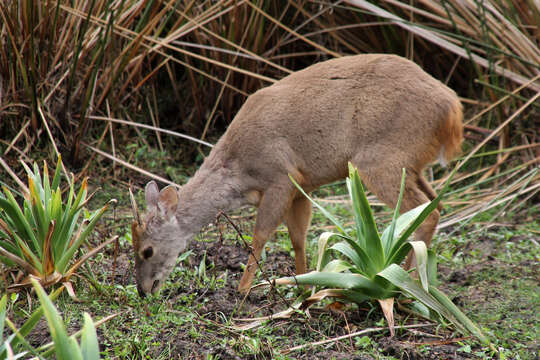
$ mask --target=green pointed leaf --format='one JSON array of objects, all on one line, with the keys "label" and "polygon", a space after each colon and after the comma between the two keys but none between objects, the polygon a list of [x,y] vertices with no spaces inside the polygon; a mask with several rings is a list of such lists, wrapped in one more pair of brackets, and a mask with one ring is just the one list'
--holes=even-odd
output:
[{"label": "green pointed leaf", "polygon": [[425,206],[418,216],[413,220],[411,224],[402,234],[397,240],[394,248],[407,241],[407,240],[411,235],[423,222],[437,207],[441,199],[442,193],[432,201]]},{"label": "green pointed leaf", "polygon": [[345,261],[340,259],[336,259],[331,261],[321,270],[324,272],[331,272],[340,273],[348,270],[353,267],[352,266],[352,265]]},{"label": "green pointed leaf", "polygon": [[30,168],[25,162],[21,162],[21,164],[25,170],[28,176],[34,176],[34,173]]},{"label": "green pointed leaf", "polygon": [[44,171],[43,172],[43,185],[44,195],[43,199],[45,203],[45,208],[50,215],[51,211],[51,207],[52,194],[49,179],[49,175],[46,161],[44,161],[43,166]]},{"label": "green pointed leaf", "polygon": [[408,243],[412,246],[415,255],[416,265],[416,270],[420,278],[423,289],[427,292],[429,290],[429,286],[427,272],[427,259],[428,257],[426,244],[422,241],[412,241]]},{"label": "green pointed leaf", "polygon": [[62,319],[53,304],[39,283],[34,279],[30,279],[42,304],[44,313],[48,323],[52,338],[55,344],[55,351],[58,359],[76,359],[77,357],[73,349],[72,343],[68,336]]},{"label": "green pointed leaf", "polygon": [[18,251],[23,259],[28,262],[31,266],[37,270],[41,270],[43,265],[40,257],[38,257],[28,245],[17,233],[13,233],[13,238],[15,242],[18,247]]},{"label": "green pointed leaf", "polygon": [[[440,320],[440,316],[436,312],[430,311],[430,310],[427,306],[422,303],[418,301],[413,301],[410,305],[410,310],[411,310],[421,316],[435,321]],[[436,314],[438,316],[432,316],[432,314]]]},{"label": "green pointed leaf", "polygon": [[[81,349],[75,338],[76,337],[68,337],[68,344],[69,348],[68,357],[59,357],[57,356],[59,360],[69,359],[70,360],[84,360]],[[56,353],[58,354],[58,350]]]},{"label": "green pointed leaf", "polygon": [[387,257],[389,253],[390,255],[392,245],[395,237],[396,237],[396,228],[397,220],[399,216],[399,211],[400,209],[404,191],[406,172],[405,167],[402,170],[402,175],[399,194],[395,209],[394,210],[392,219],[389,227],[386,228],[381,237],[381,241],[384,249],[384,253]]},{"label": "green pointed leaf", "polygon": [[410,294],[429,308],[436,311],[455,325],[458,330],[464,334],[470,333],[476,336],[485,343],[489,343],[489,341],[473,323],[445,296],[432,285],[428,294],[417,282],[411,278],[407,272],[397,265],[393,264],[378,274],[404,291]]},{"label": "green pointed leaf", "polygon": [[[40,189],[42,189],[41,176],[37,162],[34,162],[33,165],[34,171],[29,174],[37,184]],[[40,196],[43,196],[43,194],[40,194]]]},{"label": "green pointed leaf", "polygon": [[48,232],[49,224],[49,219],[47,219],[47,215],[43,206],[42,197],[41,192],[37,185],[32,178],[29,178],[30,201],[31,205],[30,208],[33,216],[37,225],[38,235],[40,246],[40,250],[43,254],[43,244]]},{"label": "green pointed leaf", "polygon": [[60,225],[62,220],[63,215],[61,190],[60,189],[56,189],[52,194],[50,216],[51,220],[56,220],[54,221],[58,224],[57,229],[60,229]]},{"label": "green pointed leaf", "polygon": [[375,266],[369,257],[363,249],[353,240],[346,237],[342,237],[345,241],[334,244],[334,245],[328,249],[337,251],[341,253],[351,260],[358,270],[370,277],[374,276],[376,273]]},{"label": "green pointed leaf", "polygon": [[59,230],[58,237],[58,241],[54,245],[54,249],[55,259],[59,259],[66,250],[71,239],[81,210],[77,211],[73,205],[74,197],[74,184],[75,182],[72,174],[72,180],[70,185],[67,199],[67,203],[63,211],[62,219],[58,226]]},{"label": "green pointed leaf", "polygon": [[23,256],[22,253],[18,247],[11,242],[9,241],[1,240],[1,237],[5,235],[7,239],[7,234],[3,234],[0,230],[0,247],[4,249],[8,252],[20,258]]},{"label": "green pointed leaf", "polygon": [[99,346],[97,336],[96,330],[93,322],[89,314],[85,312],[84,315],[84,326],[82,331],[81,340],[81,347],[82,355],[84,360],[99,360],[100,358]]},{"label": "green pointed leaf", "polygon": [[412,248],[409,242],[404,242],[398,249],[394,250],[393,254],[389,257],[386,260],[386,267],[387,267],[392,264],[395,264],[400,265],[405,259]]},{"label": "green pointed leaf", "polygon": [[[385,253],[388,258],[392,257],[395,253],[404,243],[408,241],[408,237],[404,237],[400,236],[403,231],[413,223],[429,204],[430,203],[425,203],[404,213],[397,218],[394,230],[394,234],[391,238],[392,240],[388,247],[388,251]],[[383,232],[383,237],[390,237],[390,232],[391,230],[389,225]]]},{"label": "green pointed leaf", "polygon": [[51,184],[51,188],[54,190],[59,189],[60,177],[60,172],[62,165],[61,159],[61,155],[59,153],[58,160],[56,166],[55,173]]},{"label": "green pointed leaf", "polygon": [[[32,331],[43,315],[44,310],[43,304],[37,308],[23,325],[19,330],[19,334],[24,338]],[[49,297],[51,301],[55,301],[61,293],[65,287],[62,286],[54,291]],[[21,340],[19,338],[15,338],[12,342],[13,349],[17,348]]]},{"label": "green pointed leaf", "polygon": [[350,301],[360,304],[364,302],[368,301],[372,299],[371,297],[366,295],[363,291],[353,290],[343,290],[342,293],[344,297]]},{"label": "green pointed leaf", "polygon": [[438,286],[439,283],[437,279],[437,257],[434,251],[432,250],[428,250],[427,272],[428,280],[430,286]]},{"label": "green pointed leaf", "polygon": [[[68,215],[65,222],[62,223],[62,228],[58,235],[58,239],[56,243],[54,248],[56,256],[55,258],[58,259],[66,252],[73,237],[76,229],[81,227],[84,225],[78,223],[79,218],[81,211],[81,209],[75,213]],[[71,214],[71,209],[66,208],[65,211]]]},{"label": "green pointed leaf", "polygon": [[67,266],[72,258],[76,250],[82,245],[86,238],[94,228],[97,222],[102,216],[107,209],[110,203],[110,202],[104,206],[100,209],[96,210],[91,216],[88,224],[84,230],[81,234],[67,249],[62,255],[56,265],[57,270],[61,273],[65,271]]},{"label": "green pointed leaf", "polygon": [[12,194],[7,187],[4,186],[3,189],[7,199],[0,198],[0,206],[8,215],[13,221],[18,233],[19,232],[29,239],[35,248],[38,253],[37,255],[40,257],[42,256],[41,252],[41,248],[33,230],[32,229],[27,219],[22,212]]},{"label": "green pointed leaf", "polygon": [[300,186],[294,179],[290,174],[289,177],[290,179],[297,188],[305,197],[309,199],[311,203],[317,207],[323,214],[323,215],[331,221],[342,234],[347,235],[347,233],[344,228],[334,216],[325,209],[319,204],[312,199]]},{"label": "green pointed leaf", "polygon": [[299,275],[292,277],[284,278],[291,284],[308,285],[312,285],[330,288],[335,288],[361,291],[363,293],[373,298],[387,298],[396,295],[393,291],[394,287],[389,283],[370,279],[360,274],[324,272],[314,272]]},{"label": "green pointed leaf", "polygon": [[[5,293],[0,300],[0,344],[4,343],[3,337],[4,331],[4,326],[6,314],[7,300],[7,296]],[[1,349],[0,351],[0,356],[1,354]]]},{"label": "green pointed leaf", "polygon": [[[87,178],[84,178],[76,198],[72,205],[71,209],[73,212],[77,212],[81,209],[79,207],[81,203],[82,203],[86,200],[87,190]],[[72,188],[75,185],[71,185]]]},{"label": "green pointed leaf", "polygon": [[450,311],[455,318],[472,334],[482,341],[484,344],[489,344],[490,342],[476,325],[462,312],[460,310],[447,296],[435,287],[430,287],[430,294],[434,296],[442,305],[444,307]]},{"label": "green pointed leaf", "polygon": [[364,237],[358,237],[361,246],[374,264],[377,270],[380,270],[384,265],[384,252],[381,241],[373,215],[372,211],[364,191],[358,172],[350,162],[349,165],[350,196],[352,200],[353,210],[355,217],[357,223],[361,221]]},{"label": "green pointed leaf", "polygon": [[408,228],[403,233],[399,238],[395,247],[399,247],[401,243],[405,242],[409,237],[422,223],[438,206],[443,196],[447,191],[452,180],[457,171],[458,167],[455,167],[450,174],[444,185],[442,189],[439,193],[437,197],[427,204],[416,218]]},{"label": "green pointed leaf", "polygon": [[317,263],[316,270],[320,272],[321,268],[325,267],[328,262],[329,261],[328,256],[325,256],[327,252],[326,251],[327,244],[329,239],[336,234],[329,232],[324,232],[319,236],[318,243],[318,259]]},{"label": "green pointed leaf", "polygon": [[[9,336],[4,344],[0,345],[0,359],[5,359],[5,355],[7,350],[7,344],[12,349],[10,350],[16,354],[12,357],[7,357],[8,360],[13,360],[24,357],[29,358],[27,353],[32,353],[35,358],[39,358],[39,354],[37,352],[19,332],[14,323],[10,321],[10,319],[6,317],[5,322],[8,325],[12,332],[12,335]],[[17,340],[17,347],[12,346]],[[23,351],[24,348],[28,351]]]},{"label": "green pointed leaf", "polygon": [[365,238],[366,238],[364,226],[360,211],[358,208],[357,203],[353,197],[354,190],[350,178],[346,178],[346,185],[351,203],[352,204],[354,220],[356,229],[356,238],[358,243],[362,248],[366,248]]}]

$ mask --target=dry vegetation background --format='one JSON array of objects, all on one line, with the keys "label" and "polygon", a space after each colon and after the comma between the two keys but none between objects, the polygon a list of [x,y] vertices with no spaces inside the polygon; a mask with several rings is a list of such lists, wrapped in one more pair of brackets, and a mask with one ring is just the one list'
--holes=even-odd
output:
[{"label": "dry vegetation background", "polygon": [[[17,168],[16,159],[54,158],[60,151],[72,170],[78,174],[95,156],[96,147],[111,156],[130,161],[123,148],[143,123],[202,139],[215,139],[225,128],[250,93],[312,63],[343,55],[370,52],[394,53],[413,59],[430,73],[456,90],[467,105],[468,138],[473,146],[490,136],[490,149],[501,151],[488,159],[491,167],[484,169],[485,161],[478,167],[487,179],[512,157],[531,166],[538,161],[538,127],[540,58],[539,41],[540,6],[536,0],[470,0],[290,1],[100,0],[56,1],[7,0],[0,5],[0,148],[8,166]],[[183,148],[177,161],[190,162],[196,153],[191,142],[164,136],[158,132],[142,141],[161,147],[171,145]],[[112,119],[128,121],[117,125]]]},{"label": "dry vegetation background", "polygon": [[540,97],[540,5],[537,0],[399,0],[295,1],[96,0],[58,1],[7,0],[0,4],[0,161],[4,171],[1,182],[11,182],[25,173],[17,160],[30,161],[46,158],[54,162],[60,152],[70,171],[82,179],[97,163],[103,177],[110,174],[111,160],[120,165],[119,181],[141,174],[138,178],[141,184],[150,176],[165,182],[185,180],[155,166],[152,175],[143,168],[148,164],[136,157],[151,148],[170,150],[162,167],[199,162],[208,145],[219,137],[250,93],[312,63],[343,55],[370,52],[395,53],[412,59],[433,75],[457,91],[466,106],[466,142],[464,154],[471,159],[454,180],[455,198],[449,202],[456,206],[441,224],[448,226],[497,205],[506,204],[500,212],[517,207],[540,191],[539,159]]}]

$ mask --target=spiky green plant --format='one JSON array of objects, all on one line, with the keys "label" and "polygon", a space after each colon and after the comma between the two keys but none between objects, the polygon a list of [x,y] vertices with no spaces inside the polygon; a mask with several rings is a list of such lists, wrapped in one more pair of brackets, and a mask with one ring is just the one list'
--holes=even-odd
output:
[{"label": "spiky green plant", "polygon": [[75,192],[74,177],[72,176],[67,197],[64,203],[60,182],[61,159],[59,158],[53,178],[51,183],[46,163],[44,164],[42,177],[36,163],[33,170],[25,165],[28,176],[28,192],[23,188],[24,200],[21,207],[10,190],[5,185],[0,196],[0,261],[7,267],[17,266],[28,276],[20,282],[12,285],[7,290],[12,290],[30,285],[30,276],[37,278],[42,285],[46,286],[60,282],[68,283],[70,278],[87,259],[95,254],[115,238],[106,241],[77,259],[76,254],[83,244],[113,200],[94,212],[86,219],[79,221],[80,216],[89,199],[87,195],[87,178],[84,179],[77,193]]},{"label": "spiky green plant", "polygon": [[95,326],[89,314],[84,312],[84,323],[81,335],[81,343],[79,344],[74,336],[68,336],[63,320],[44,290],[35,279],[30,279],[43,306],[44,310],[53,340],[56,358],[60,360],[66,359],[85,360],[96,360],[100,359],[99,346]]},{"label": "spiky green plant", "polygon": [[[355,234],[349,232],[326,210],[312,199],[295,183],[298,187],[325,216],[334,223],[339,233],[323,233],[319,239],[317,270],[306,274],[276,280],[277,284],[312,285],[321,290],[310,299],[319,299],[329,296],[342,298],[358,303],[370,300],[378,300],[391,330],[393,329],[393,307],[394,299],[401,295],[413,298],[453,323],[459,331],[466,334],[471,333],[485,343],[490,343],[478,327],[450,301],[447,296],[435,288],[436,268],[433,255],[429,256],[425,243],[418,241],[409,241],[410,236],[439,204],[443,191],[432,201],[399,215],[405,181],[405,169],[403,172],[400,193],[391,223],[383,232],[379,234],[357,170],[349,163],[349,176],[347,185],[352,204],[355,222]],[[417,271],[420,280],[411,277],[409,273],[399,266],[411,250],[415,253]],[[329,239],[336,238],[341,240],[330,246]]]},{"label": "spiky green plant", "polygon": [[[32,284],[42,305],[34,312],[21,329],[17,329],[13,323],[7,317],[7,294],[0,299],[0,360],[6,359],[11,360],[23,358],[31,354],[38,358],[49,358],[53,351],[56,355],[56,359],[63,360],[73,359],[82,360],[96,360],[100,359],[99,347],[95,325],[88,313],[84,313],[84,324],[80,333],[81,337],[80,345],[76,339],[76,335],[68,336],[66,330],[63,320],[54,305],[52,301],[57,298],[63,288],[58,289],[49,296],[36,279],[31,279]],[[25,338],[34,327],[44,313],[49,327],[53,341],[50,347],[46,350],[34,348],[27,342]],[[13,333],[4,339],[3,336],[3,330],[5,323],[9,326]]]},{"label": "spiky green plant", "polygon": [[[30,352],[36,355],[36,351],[25,339],[34,328],[42,317],[44,311],[43,304],[32,313],[21,327],[17,329],[14,323],[7,317],[7,303],[8,297],[5,293],[0,300],[0,360],[9,359],[17,359],[23,357]],[[53,292],[49,297],[51,301],[54,301],[60,294],[63,290],[62,286]],[[12,334],[8,336],[4,337],[6,335],[4,331],[6,325],[12,330]]]}]

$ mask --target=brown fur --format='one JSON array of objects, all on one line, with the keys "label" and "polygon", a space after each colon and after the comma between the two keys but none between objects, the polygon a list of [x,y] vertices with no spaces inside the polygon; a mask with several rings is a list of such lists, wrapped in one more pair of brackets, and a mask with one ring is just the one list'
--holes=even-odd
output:
[{"label": "brown fur", "polygon": [[[222,210],[226,211],[247,204],[258,205],[258,211],[253,240],[253,251],[239,286],[242,291],[249,289],[264,245],[281,222],[286,221],[296,256],[296,273],[306,272],[305,239],[311,216],[311,205],[297,190],[288,177],[289,173],[308,192],[324,184],[346,177],[348,161],[355,165],[368,188],[390,206],[394,206],[399,192],[401,169],[407,169],[406,187],[402,204],[402,212],[411,209],[434,198],[436,194],[421,174],[424,166],[438,158],[448,162],[458,151],[462,140],[462,117],[461,104],[453,91],[426,73],[414,63],[394,55],[371,54],[345,57],[316,64],[286,77],[280,81],[251,95],[197,173],[178,193],[177,206],[162,213],[179,220],[175,236],[184,240],[157,241],[147,234],[138,239],[142,250],[150,243],[155,250],[171,253],[182,251],[187,241]],[[439,219],[437,209],[416,232],[416,237],[429,245]],[[150,279],[141,290],[148,291]],[[148,274],[137,275],[142,282]]]}]

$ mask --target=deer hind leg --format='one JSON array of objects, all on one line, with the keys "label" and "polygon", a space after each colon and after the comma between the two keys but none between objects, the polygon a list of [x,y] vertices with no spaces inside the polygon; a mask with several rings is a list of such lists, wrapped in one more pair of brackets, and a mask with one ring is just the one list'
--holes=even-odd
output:
[{"label": "deer hind leg", "polygon": [[[386,169],[383,170],[371,171],[364,176],[364,180],[367,184],[369,189],[375,193],[377,197],[391,207],[395,207],[399,195],[400,179],[399,172]],[[437,196],[431,187],[421,175],[415,171],[407,170],[404,193],[401,206],[400,213],[404,213],[420,205],[430,201]],[[440,217],[439,212],[436,208],[424,221],[415,232],[415,239],[424,242],[429,247]],[[414,254],[410,252],[405,262],[405,268],[409,270],[414,262]]]},{"label": "deer hind leg", "polygon": [[[437,197],[436,193],[431,186],[424,177],[420,175],[417,179],[418,185],[421,190],[427,195],[430,201],[431,201]],[[439,212],[442,211],[443,206],[441,201],[439,203],[437,208]]]},{"label": "deer hind leg", "polygon": [[307,232],[311,219],[311,213],[312,209],[310,201],[302,195],[294,199],[288,211],[286,221],[293,248],[295,253],[296,273],[297,275],[305,273],[307,270],[306,262],[305,245]]},{"label": "deer hind leg", "polygon": [[[419,187],[414,187],[412,196],[413,200],[408,204],[403,206],[405,212],[415,207],[432,200],[436,197],[436,194],[427,181],[419,174],[416,178],[416,184]],[[424,241],[428,248],[435,233],[440,217],[440,210],[442,210],[442,205],[440,202],[437,209],[436,209],[429,215],[415,232],[415,240]],[[405,268],[409,269],[416,263],[414,253],[411,251],[408,255],[405,264]],[[414,183],[410,186],[413,187]]]},{"label": "deer hind leg", "polygon": [[259,205],[255,227],[252,242],[252,250],[238,288],[240,292],[247,292],[250,288],[256,273],[258,261],[260,260],[262,251],[267,241],[272,235],[277,227],[283,220],[291,203],[293,190],[291,187],[292,183],[287,185],[275,186],[267,189],[263,194]]}]

